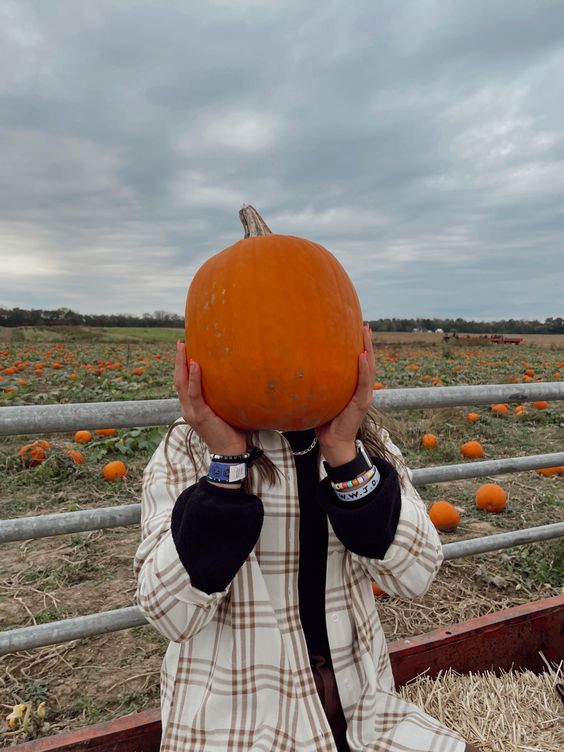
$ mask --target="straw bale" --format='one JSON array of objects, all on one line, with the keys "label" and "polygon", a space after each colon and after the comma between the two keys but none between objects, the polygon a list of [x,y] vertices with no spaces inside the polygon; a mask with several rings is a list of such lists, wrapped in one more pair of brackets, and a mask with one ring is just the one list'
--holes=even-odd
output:
[{"label": "straw bale", "polygon": [[400,688],[399,692],[401,696],[422,708],[430,715],[456,731],[483,752],[562,752],[564,748],[564,707],[559,691],[564,681],[564,662],[557,666],[547,664],[547,670],[538,675],[530,671],[504,671],[497,675],[492,672],[459,674],[451,670],[441,672],[434,678],[422,675]]}]

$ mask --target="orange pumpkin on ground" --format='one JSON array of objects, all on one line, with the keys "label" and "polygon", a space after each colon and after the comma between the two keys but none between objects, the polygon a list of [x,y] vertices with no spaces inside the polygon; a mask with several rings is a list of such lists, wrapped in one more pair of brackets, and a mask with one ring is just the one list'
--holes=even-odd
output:
[{"label": "orange pumpkin on ground", "polygon": [[204,399],[219,416],[238,429],[301,430],[319,426],[335,417],[350,401],[357,385],[359,356],[364,350],[360,302],[351,281],[337,259],[319,244],[299,237],[273,234],[253,207],[244,205],[239,214],[245,229],[245,238],[207,260],[193,278],[186,300],[186,356],[200,365]]},{"label": "orange pumpkin on ground", "polygon": [[387,593],[383,590],[374,582],[372,582],[371,585],[373,594],[378,597],[382,597],[387,595]]},{"label": "orange pumpkin on ground", "polygon": [[430,505],[429,512],[429,516],[435,527],[439,530],[446,532],[452,531],[457,527],[460,522],[461,516],[458,510],[449,502],[445,500],[439,500]]},{"label": "orange pumpkin on ground", "polygon": [[35,467],[45,460],[46,456],[45,452],[46,448],[37,441],[23,446],[20,448],[19,453],[22,463],[26,467]]},{"label": "orange pumpkin on ground", "polygon": [[488,512],[498,513],[505,509],[507,501],[507,495],[503,488],[497,484],[493,483],[488,483],[481,485],[476,493],[475,501],[478,508]]},{"label": "orange pumpkin on ground", "polygon": [[437,437],[433,434],[424,434],[421,439],[421,447],[428,449],[432,449],[437,447]]},{"label": "orange pumpkin on ground", "polygon": [[471,412],[466,415],[467,420],[470,422],[475,422],[480,419],[480,415],[479,414],[474,412]]},{"label": "orange pumpkin on ground", "polygon": [[80,465],[84,464],[85,460],[84,455],[80,451],[76,450],[68,450],[67,455],[74,463]]},{"label": "orange pumpkin on ground", "polygon": [[556,466],[552,467],[544,468],[539,468],[534,471],[541,475],[545,476],[560,475],[564,475],[564,466]]},{"label": "orange pumpkin on ground", "polygon": [[501,415],[502,414],[508,414],[509,410],[509,409],[508,405],[504,403],[499,403],[501,404],[495,404],[490,407],[491,412],[495,414]]},{"label": "orange pumpkin on ground", "polygon": [[534,408],[538,410],[542,410],[547,409],[548,405],[548,401],[536,401],[531,403]]},{"label": "orange pumpkin on ground", "polygon": [[91,432],[86,430],[81,430],[76,432],[74,436],[74,440],[79,443],[87,443],[91,441],[93,437]]},{"label": "orange pumpkin on ground", "polygon": [[97,429],[95,430],[95,434],[99,436],[105,436],[112,437],[116,435],[118,431],[114,428],[107,428],[105,429]]},{"label": "orange pumpkin on ground", "polygon": [[113,481],[121,477],[125,477],[127,474],[127,468],[125,464],[121,461],[117,460],[118,461],[112,461],[108,463],[103,467],[102,472],[103,477],[107,481]]},{"label": "orange pumpkin on ground", "polygon": [[473,440],[465,443],[460,447],[460,451],[462,455],[466,458],[470,459],[483,458],[484,456],[484,451],[482,445],[477,441]]}]

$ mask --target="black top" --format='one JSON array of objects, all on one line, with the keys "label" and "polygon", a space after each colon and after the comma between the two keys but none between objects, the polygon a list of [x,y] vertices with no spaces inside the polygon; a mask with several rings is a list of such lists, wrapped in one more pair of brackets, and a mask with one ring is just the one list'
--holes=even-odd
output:
[{"label": "black top", "polygon": [[[333,491],[330,481],[344,480],[347,472],[355,466],[355,461],[334,469],[327,467],[328,477],[320,483],[318,473],[319,449],[315,448],[307,454],[295,457],[300,508],[300,554],[298,584],[301,622],[310,655],[323,655],[331,662],[325,622],[325,593],[328,537],[328,517],[336,535],[348,550],[369,558],[383,558],[395,535],[401,506],[401,495],[398,476],[393,466],[383,458],[371,457],[381,476],[376,489],[360,501],[341,502]],[[193,586],[207,593],[220,592],[230,583],[258,541],[264,516],[262,502],[258,496],[215,486],[202,479],[198,483],[184,490],[177,499],[171,518],[171,531],[180,559],[189,575]],[[294,452],[308,447],[316,434],[312,430],[284,433]]]}]

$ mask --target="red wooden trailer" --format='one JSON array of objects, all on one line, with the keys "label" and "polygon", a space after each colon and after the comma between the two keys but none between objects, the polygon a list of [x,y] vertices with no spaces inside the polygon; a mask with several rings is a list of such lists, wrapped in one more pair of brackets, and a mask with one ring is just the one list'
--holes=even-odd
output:
[{"label": "red wooden trailer", "polygon": [[[550,661],[558,662],[564,658],[564,596],[557,596],[501,611],[408,639],[389,644],[392,665],[397,686],[401,686],[424,671],[431,677],[449,668],[461,673],[504,669],[531,670],[539,674],[544,666],[540,652]],[[46,737],[11,747],[17,752],[147,752],[158,752],[161,732],[160,710],[150,710],[127,716],[108,722],[86,727],[73,732]]]}]

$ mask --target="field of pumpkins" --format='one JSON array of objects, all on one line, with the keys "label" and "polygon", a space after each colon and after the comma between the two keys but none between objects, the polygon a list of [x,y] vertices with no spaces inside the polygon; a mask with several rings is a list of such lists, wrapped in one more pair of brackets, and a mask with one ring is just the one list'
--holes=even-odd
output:
[{"label": "field of pumpkins", "polygon": [[[67,434],[0,437],[0,513],[4,519],[139,502],[143,469],[165,432],[165,425],[134,430],[108,426],[93,431],[82,428]],[[58,731],[108,719],[158,705],[158,675],[166,641],[148,626],[0,658],[0,704],[15,694],[46,703]],[[132,562],[139,540],[139,527],[131,526],[0,546],[0,596],[2,600],[2,630],[132,605],[135,589]],[[174,343],[165,343],[19,342],[0,344],[0,406],[167,398],[175,396],[172,380]],[[505,607],[560,593],[564,579],[564,557],[561,543],[550,541],[445,563],[429,594],[409,603],[385,595],[377,583],[372,583],[384,629],[390,640],[421,633]],[[564,402],[476,405],[444,409],[397,411],[384,416],[385,424],[411,469],[564,450]],[[481,346],[383,342],[374,331],[377,366],[374,394],[392,388],[558,381],[564,371],[564,344],[485,345]],[[564,520],[564,466],[417,487],[443,543]]]}]

